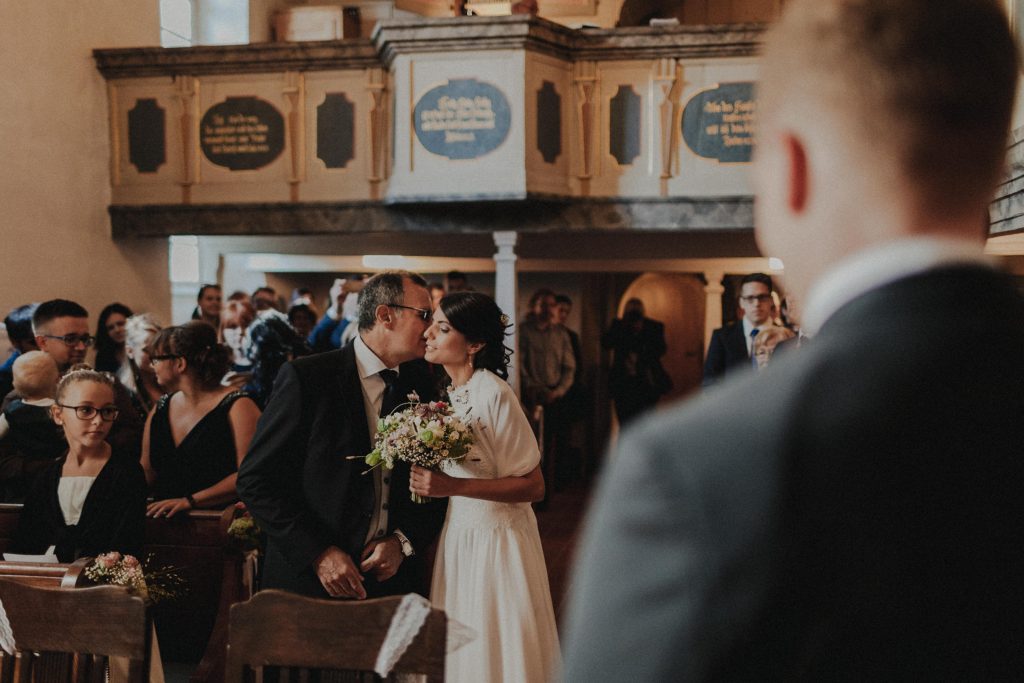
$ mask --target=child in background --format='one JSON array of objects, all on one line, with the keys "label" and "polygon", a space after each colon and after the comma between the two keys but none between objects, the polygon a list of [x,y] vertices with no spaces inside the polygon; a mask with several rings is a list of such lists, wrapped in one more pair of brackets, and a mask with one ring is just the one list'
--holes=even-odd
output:
[{"label": "child in background", "polygon": [[[55,424],[50,414],[59,377],[59,371],[53,358],[42,351],[33,351],[21,355],[12,366],[14,388],[21,397],[12,401],[0,416],[0,439],[9,439],[17,454],[18,463],[8,462],[4,466],[7,482],[21,491],[10,491],[14,498],[20,497],[36,472],[65,451],[67,446],[62,429]],[[8,471],[15,463],[17,472]],[[11,496],[5,495],[5,499],[10,500]]]}]

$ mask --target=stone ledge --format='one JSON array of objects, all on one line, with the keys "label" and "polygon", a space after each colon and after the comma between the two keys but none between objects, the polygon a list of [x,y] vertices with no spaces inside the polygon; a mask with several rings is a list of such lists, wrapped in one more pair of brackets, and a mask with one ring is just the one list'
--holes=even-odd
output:
[{"label": "stone ledge", "polygon": [[435,202],[387,205],[377,202],[328,202],[252,204],[109,206],[114,239],[167,236],[185,233],[199,235],[279,235],[369,233],[472,233],[508,230],[523,232],[600,233],[612,231],[689,232],[751,230],[753,226],[753,200],[749,197],[641,199],[605,198],[560,198],[532,196],[519,201]]}]

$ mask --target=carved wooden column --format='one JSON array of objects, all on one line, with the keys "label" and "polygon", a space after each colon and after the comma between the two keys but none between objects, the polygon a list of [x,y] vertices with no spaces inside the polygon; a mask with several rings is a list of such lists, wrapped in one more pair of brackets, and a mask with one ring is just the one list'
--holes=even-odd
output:
[{"label": "carved wooden column", "polygon": [[663,98],[660,108],[662,167],[660,178],[660,196],[668,196],[668,180],[679,171],[678,156],[682,111],[680,98],[685,83],[682,64],[674,58],[662,58],[657,62],[654,80],[661,90]]},{"label": "carved wooden column", "polygon": [[183,164],[182,177],[180,183],[182,190],[182,204],[191,204],[191,187],[199,181],[198,136],[198,122],[199,84],[198,79],[188,76],[174,76],[175,98],[179,104],[181,112],[179,120],[182,144]]},{"label": "carved wooden column", "polygon": [[289,71],[285,73],[285,85],[282,91],[289,104],[287,131],[290,150],[290,169],[289,176],[290,198],[292,202],[299,202],[299,184],[304,180],[305,124],[304,108],[305,100],[305,80],[302,73]]},{"label": "carved wooden column", "polygon": [[368,180],[370,187],[370,197],[376,201],[382,197],[381,186],[387,174],[385,164],[388,157],[387,100],[388,95],[386,77],[386,72],[380,68],[368,68],[367,73],[367,86],[372,102],[369,114],[370,148],[370,170]]},{"label": "carved wooden column", "polygon": [[723,284],[724,272],[720,270],[711,270],[703,272],[706,283],[704,290],[706,295],[705,310],[705,330],[704,349],[708,348],[713,331],[723,324],[722,296],[725,291]]},{"label": "carved wooden column", "polygon": [[[517,323],[518,282],[516,266],[517,257],[515,251],[518,236],[515,231],[494,231],[493,237],[497,250],[493,258],[495,262],[495,300],[499,307],[508,317],[511,323]],[[518,395],[519,391],[519,378],[517,368],[517,354],[513,354],[509,367],[509,383]],[[506,343],[513,349],[518,350],[518,325],[512,325],[510,338]]]},{"label": "carved wooden column", "polygon": [[577,90],[577,113],[580,156],[579,172],[577,176],[580,181],[580,196],[588,196],[590,180],[594,174],[594,136],[597,114],[596,99],[598,83],[596,62],[582,61],[574,64],[574,80]]}]

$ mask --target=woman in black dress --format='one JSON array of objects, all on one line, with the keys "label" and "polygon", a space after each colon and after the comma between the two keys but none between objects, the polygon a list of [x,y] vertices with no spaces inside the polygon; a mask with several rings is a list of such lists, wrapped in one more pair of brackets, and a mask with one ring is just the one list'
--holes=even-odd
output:
[{"label": "woman in black dress", "polygon": [[256,404],[243,392],[222,385],[221,381],[231,364],[231,350],[217,342],[216,331],[204,321],[193,321],[183,325],[162,330],[150,345],[149,356],[159,384],[169,393],[160,399],[147,421],[143,439],[142,464],[156,500],[147,507],[147,514],[154,517],[171,516],[181,511],[199,507],[217,507],[237,499],[235,485],[237,469],[249,446],[260,412]]},{"label": "woman in black dress", "polygon": [[147,489],[142,467],[133,457],[114,451],[105,439],[119,413],[114,401],[114,380],[111,375],[87,369],[69,371],[59,383],[55,403],[50,409],[54,421],[63,428],[69,447],[68,451],[39,474],[26,501],[10,551],[19,553],[44,554],[52,545],[60,562],[71,562],[81,556],[92,556],[112,551],[135,555],[142,549]]}]

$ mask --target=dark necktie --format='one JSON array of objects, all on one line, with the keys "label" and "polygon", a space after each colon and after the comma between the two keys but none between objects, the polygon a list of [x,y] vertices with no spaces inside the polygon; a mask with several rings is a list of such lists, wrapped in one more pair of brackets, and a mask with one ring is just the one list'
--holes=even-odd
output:
[{"label": "dark necktie", "polygon": [[754,342],[759,332],[757,328],[751,330],[750,334],[751,340],[751,346],[750,357],[752,366],[756,371],[758,368],[758,364],[756,356]]},{"label": "dark necktie", "polygon": [[398,372],[390,369],[382,369],[378,374],[383,380],[385,384],[385,388],[382,396],[379,416],[384,416],[388,415],[403,402],[398,381]]}]

